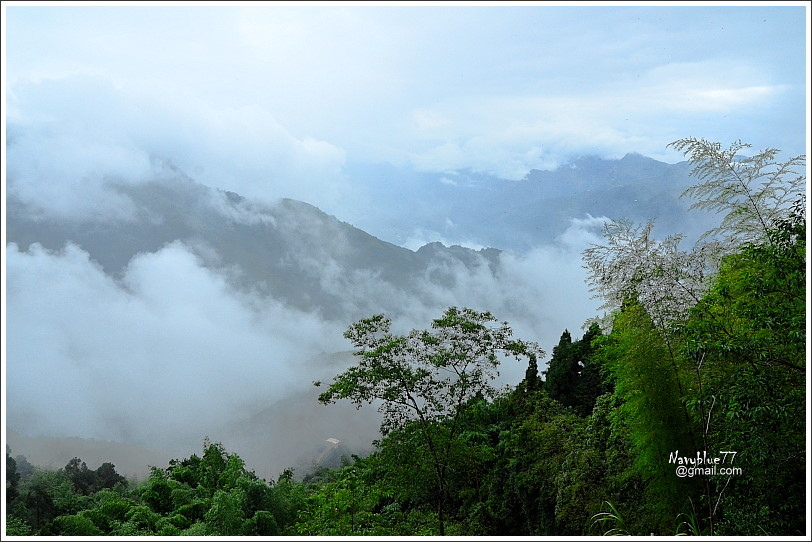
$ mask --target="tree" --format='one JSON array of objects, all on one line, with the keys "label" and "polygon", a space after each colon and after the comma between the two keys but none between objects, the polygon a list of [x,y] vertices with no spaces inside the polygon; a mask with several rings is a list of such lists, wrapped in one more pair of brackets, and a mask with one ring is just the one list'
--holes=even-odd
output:
[{"label": "tree", "polygon": [[17,470],[17,463],[10,455],[7,448],[6,463],[6,502],[7,508],[15,500],[18,494],[18,490],[17,487],[21,476]]},{"label": "tree", "polygon": [[243,512],[239,498],[239,493],[225,490],[219,490],[213,495],[211,506],[205,515],[205,521],[212,535],[223,536],[232,536],[241,534],[241,530],[244,519]]},{"label": "tree", "polygon": [[86,463],[77,457],[73,457],[66,465],[63,470],[71,481],[75,490],[82,495],[88,495],[95,491],[95,472],[91,470],[87,467]]},{"label": "tree", "polygon": [[413,330],[405,336],[391,334],[391,321],[383,315],[377,315],[360,321],[350,326],[344,335],[357,349],[354,354],[360,358],[359,364],[336,376],[326,392],[320,394],[319,401],[326,404],[347,398],[358,407],[365,403],[382,402],[379,410],[383,415],[381,430],[385,436],[414,422],[429,453],[433,473],[440,534],[445,532],[444,514],[448,495],[448,482],[455,442],[461,431],[460,418],[463,406],[474,397],[491,398],[497,393],[491,382],[497,377],[501,357],[539,356],[543,354],[537,344],[513,339],[511,329],[506,322],[496,326],[491,324],[497,320],[490,313],[452,307],[432,322],[432,330]]},{"label": "tree", "polygon": [[737,253],[725,257],[707,295],[692,311],[683,331],[686,338],[685,354],[699,360],[696,372],[700,387],[687,403],[696,417],[701,419],[706,448],[736,451],[741,464],[746,464],[750,475],[743,477],[725,477],[712,481],[712,517],[719,516],[718,534],[752,535],[759,534],[801,535],[804,531],[805,423],[806,395],[806,227],[803,213],[797,208],[788,219],[780,221],[778,228],[769,232],[770,241],[748,246]]},{"label": "tree", "polygon": [[580,371],[579,360],[572,350],[574,350],[570,332],[566,329],[561,335],[558,345],[553,348],[552,356],[548,365],[548,369],[544,371],[545,377],[543,389],[554,399],[567,406],[571,406]]},{"label": "tree", "polygon": [[40,532],[50,521],[59,516],[75,514],[81,509],[80,502],[80,496],[75,493],[72,484],[63,471],[48,471],[36,469],[34,473],[20,489],[20,493],[15,508],[15,514],[31,526],[34,532]]},{"label": "tree", "polygon": [[7,514],[6,518],[5,535],[10,537],[15,536],[23,537],[24,536],[32,536],[31,527],[22,519],[13,515]]},{"label": "tree", "polygon": [[104,534],[86,515],[80,513],[75,515],[65,515],[55,518],[51,527],[52,531],[61,536],[100,536]]},{"label": "tree", "polygon": [[801,384],[806,366],[806,228],[804,216],[794,213],[768,233],[770,241],[744,247],[740,252],[726,256],[707,296],[692,310],[693,320],[689,329],[694,343],[701,346],[703,351],[724,359],[734,359],[740,363],[746,361],[754,365],[777,366],[790,370]]},{"label": "tree", "polygon": [[[671,235],[660,241],[652,238],[653,220],[642,226],[623,219],[608,221],[603,228],[606,245],[595,244],[582,252],[584,267],[590,271],[586,281],[592,291],[605,301],[601,308],[616,313],[625,302],[632,300],[640,303],[651,316],[657,326],[664,329],[685,318],[687,311],[699,301],[706,290],[708,278],[716,272],[719,250],[717,242],[699,243],[687,251],[679,248],[683,235]],[[610,319],[601,326],[608,330],[612,324]]]},{"label": "tree", "polygon": [[578,353],[582,366],[574,394],[574,405],[576,412],[582,416],[589,416],[593,409],[598,398],[611,390],[605,378],[603,368],[596,355],[602,335],[601,328],[593,321],[584,335],[576,344]]},{"label": "tree", "polygon": [[691,208],[712,210],[725,213],[721,225],[707,232],[704,237],[719,236],[724,246],[734,248],[749,243],[771,243],[769,233],[787,215],[793,201],[805,191],[805,155],[792,157],[782,162],[776,160],[779,150],[770,148],[761,151],[748,158],[738,152],[748,148],[752,145],[736,141],[726,150],[718,143],[696,138],[684,138],[673,142],[668,145],[685,153],[693,167],[692,175],[702,182],[688,188],[682,195],[696,199]]},{"label": "tree", "polygon": [[697,450],[692,422],[684,405],[686,391],[680,380],[683,360],[672,352],[672,347],[653,323],[649,315],[639,303],[628,302],[616,316],[612,331],[597,354],[610,372],[614,388],[614,395],[619,401],[618,413],[628,429],[628,436],[635,453],[635,468],[646,483],[649,509],[658,511],[662,524],[656,527],[661,531],[667,527],[693,489],[690,479],[681,479],[675,476],[672,467],[666,460],[674,450]]},{"label": "tree", "polygon": [[22,455],[18,454],[14,459],[16,463],[16,469],[20,476],[19,482],[22,483],[26,481],[34,472],[34,466]]},{"label": "tree", "polygon": [[[637,467],[652,480],[666,480],[650,468],[660,452],[646,444],[646,432],[685,430],[709,448],[708,428],[725,408],[731,417],[768,412],[773,408],[760,395],[763,381],[775,384],[781,379],[764,377],[764,373],[781,365],[786,379],[797,382],[805,369],[801,337],[806,326],[802,309],[806,298],[796,285],[804,283],[805,223],[802,219],[805,155],[777,161],[778,149],[767,149],[749,157],[738,154],[751,146],[737,141],[727,149],[703,139],[685,138],[668,145],[686,153],[694,168],[692,173],[700,182],[684,191],[683,196],[696,199],[691,209],[713,210],[723,215],[719,226],[705,233],[690,251],[679,250],[681,235],[673,235],[660,242],[651,238],[653,222],[641,226],[622,220],[607,222],[604,232],[607,244],[590,246],[583,254],[586,268],[590,270],[588,283],[615,316],[623,306],[626,312],[613,320],[624,328],[612,338],[607,360],[615,379],[615,394],[624,400],[632,438],[643,453]],[[709,529],[712,535],[717,514],[709,481],[705,478],[705,502]],[[721,368],[728,359],[751,366],[734,366],[747,386],[731,385],[731,373]],[[654,400],[649,407],[639,404],[641,399]],[[745,424],[732,433],[743,435]],[[775,411],[788,412],[784,404]],[[724,280],[714,281],[721,272]],[[681,404],[683,416],[676,414]]]},{"label": "tree", "polygon": [[598,362],[593,356],[595,349],[592,341],[602,333],[597,323],[593,322],[580,340],[573,341],[568,330],[564,331],[557,346],[553,348],[553,353],[547,369],[544,373],[546,377],[543,389],[554,399],[566,406],[572,407],[580,416],[589,416],[597,398],[608,390]]},{"label": "tree", "polygon": [[96,491],[107,488],[113,488],[115,485],[120,483],[126,486],[127,485],[127,481],[125,477],[117,473],[113,464],[109,462],[104,462],[95,470],[95,489]]},{"label": "tree", "polygon": [[668,144],[685,153],[694,167],[691,174],[701,181],[685,190],[681,196],[696,199],[690,209],[712,210],[724,215],[719,226],[706,232],[690,250],[680,250],[681,234],[671,235],[660,241],[652,239],[653,220],[641,226],[622,219],[611,220],[604,225],[605,245],[594,245],[583,252],[584,266],[590,271],[587,281],[591,288],[605,303],[601,308],[616,311],[628,300],[633,299],[643,305],[658,327],[665,328],[686,318],[688,309],[695,305],[706,291],[709,280],[717,271],[720,258],[726,254],[732,254],[748,243],[773,243],[771,233],[791,214],[799,199],[803,200],[805,187],[805,156],[792,157],[782,162],[776,160],[779,150],[765,149],[748,158],[738,153],[752,146],[738,141],[725,150],[719,144],[702,139],[684,138]]}]

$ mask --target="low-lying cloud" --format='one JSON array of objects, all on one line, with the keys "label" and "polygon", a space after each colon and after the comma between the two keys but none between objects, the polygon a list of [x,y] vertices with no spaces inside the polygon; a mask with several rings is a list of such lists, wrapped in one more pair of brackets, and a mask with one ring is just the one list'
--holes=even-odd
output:
[{"label": "low-lying cloud", "polygon": [[266,405],[310,384],[308,372],[301,370],[314,355],[343,349],[340,329],[319,319],[264,299],[261,304],[231,289],[224,277],[202,267],[188,247],[174,242],[155,253],[134,257],[120,282],[108,277],[79,246],[67,245],[61,252],[49,252],[34,244],[27,253],[12,244],[8,247],[7,407],[8,417],[15,429],[34,435],[92,438],[165,446],[186,442],[197,443],[206,435],[221,430],[225,424],[254,414],[258,405]]},{"label": "low-lying cloud", "polygon": [[[224,193],[211,191],[205,205],[236,223],[308,230],[314,245],[298,246],[288,256],[312,273],[346,318],[327,318],[318,310],[306,312],[239,284],[240,269],[217,266],[220,255],[204,242],[171,242],[155,250],[134,255],[123,270],[106,273],[85,248],[72,242],[53,251],[34,244],[22,251],[14,242],[6,246],[7,294],[7,428],[29,436],[74,437],[126,442],[179,455],[196,451],[203,436],[219,437],[241,424],[274,405],[312,395],[312,380],[327,380],[344,367],[331,355],[351,348],[341,334],[354,319],[382,312],[393,315],[398,332],[426,327],[450,305],[489,311],[512,325],[518,337],[539,342],[548,352],[565,327],[575,331],[596,310],[581,277],[580,252],[594,238],[598,219],[575,220],[558,242],[520,256],[503,252],[495,269],[482,257],[478,265],[465,265],[455,258],[436,259],[422,275],[411,277],[412,290],[398,289],[375,269],[355,269],[329,255],[342,252],[341,227],[323,230],[324,222],[280,224],[266,210],[283,195],[326,208],[342,198],[344,152],[330,143],[291,134],[266,111],[257,107],[213,108],[178,97],[157,101],[122,90],[102,78],[78,76],[16,84],[9,102],[7,193],[12,204],[41,219],[89,223],[121,222],[145,220],[143,206],[125,186],[144,185],[181,177],[248,197],[235,206]],[[265,474],[288,465],[307,442],[337,435],[309,435],[325,428],[299,418],[292,427],[262,427],[285,451]],[[526,368],[514,363],[503,366],[503,384],[517,384]],[[369,442],[371,433],[348,421],[342,428]],[[267,439],[252,450],[244,449],[247,458],[265,458]]]},{"label": "low-lying cloud", "polygon": [[[178,241],[153,252],[136,255],[118,280],[106,274],[81,247],[69,243],[61,251],[48,251],[36,244],[22,252],[14,243],[7,246],[7,340],[7,414],[11,429],[29,435],[102,439],[162,448],[194,450],[204,436],[223,434],[224,428],[241,423],[271,404],[308,391],[314,379],[326,380],[338,372],[342,366],[312,361],[321,355],[350,350],[342,335],[350,321],[330,320],[286,306],[273,299],[233,288],[226,273],[205,267],[192,248]],[[397,290],[376,274],[354,272],[329,261],[323,262],[322,286],[343,300],[345,313],[369,315],[397,306],[395,326],[399,332],[426,327],[450,305],[486,310],[512,325],[518,337],[537,341],[549,352],[565,327],[574,332],[595,312],[582,278],[579,251],[595,238],[600,219],[575,220],[557,245],[540,248],[522,257],[503,252],[497,273],[485,263],[468,268],[456,260],[438,260],[421,276],[413,277],[420,295],[415,297]],[[503,367],[503,383],[515,385],[522,378],[525,367],[507,362]],[[289,427],[288,440],[295,441],[298,427]]]}]

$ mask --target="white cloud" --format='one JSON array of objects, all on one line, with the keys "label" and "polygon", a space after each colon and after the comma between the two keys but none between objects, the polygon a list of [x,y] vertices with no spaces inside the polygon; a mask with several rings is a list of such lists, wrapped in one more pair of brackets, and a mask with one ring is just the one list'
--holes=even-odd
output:
[{"label": "white cloud", "polygon": [[16,84],[10,107],[8,174],[10,193],[39,208],[66,217],[94,215],[98,218],[126,218],[131,211],[126,201],[105,188],[109,181],[140,182],[162,173],[153,159],[172,163],[203,184],[233,191],[264,201],[285,197],[308,200],[317,205],[328,205],[341,194],[341,170],[345,159],[344,151],[325,141],[295,137],[267,111],[258,107],[212,107],[193,100],[183,101],[170,98],[159,101],[126,93],[102,79],[87,76]]},{"label": "white cloud", "polygon": [[7,332],[8,418],[13,427],[33,435],[70,436],[136,442],[149,446],[199,442],[204,435],[220,430],[225,423],[251,414],[250,405],[268,404],[310,384],[309,376],[300,369],[312,355],[342,347],[341,331],[311,315],[285,308],[268,299],[260,305],[229,288],[224,278],[203,268],[186,247],[176,242],[157,252],[133,258],[120,284],[110,279],[80,248],[70,245],[56,254],[33,245],[28,252],[20,252],[14,243],[7,248],[8,282],[7,313],[12,316]]},{"label": "white cloud", "polygon": [[698,91],[697,108],[700,109],[720,111],[727,111],[737,107],[747,107],[763,101],[787,89],[784,85],[770,86],[763,86],[751,86],[739,88],[714,88]]},{"label": "white cloud", "polygon": [[413,121],[418,131],[424,132],[428,132],[429,136],[438,129],[446,126],[450,124],[450,120],[438,112],[426,109],[418,109],[411,112]]},{"label": "white cloud", "polygon": [[[12,244],[7,249],[8,283],[8,419],[11,427],[31,435],[66,436],[114,440],[168,448],[196,442],[262,407],[308,387],[312,380],[328,378],[341,368],[306,364],[318,353],[349,350],[342,336],[345,324],[329,323],[314,315],[286,308],[271,299],[234,291],[223,276],[206,269],[187,247],[177,241],[156,252],[135,256],[118,282],[105,274],[81,248],[71,245],[56,253],[34,245],[25,253]],[[415,296],[393,288],[378,273],[344,268],[328,259],[319,262],[321,286],[344,301],[346,311],[367,316],[383,311],[395,316],[399,332],[426,327],[450,305],[490,311],[513,326],[518,337],[539,341],[547,350],[564,328],[576,329],[594,313],[594,305],[584,293],[580,254],[600,220],[589,218],[574,222],[559,244],[538,249],[525,256],[502,254],[500,271],[496,274],[485,261],[469,269],[454,260],[435,260],[423,275],[412,277],[420,295]],[[515,363],[504,365],[502,382],[513,385],[521,379],[525,367]]]},{"label": "white cloud", "polygon": [[[790,89],[789,84],[771,84],[768,72],[757,70],[748,62],[728,59],[715,59],[693,62],[670,63],[650,69],[640,77],[637,104],[644,111],[658,112],[692,113],[705,115],[730,113],[737,108],[749,108],[756,110],[781,99]],[[614,101],[620,101],[619,95]]]},{"label": "white cloud", "polygon": [[[635,151],[661,159],[680,159],[664,150],[669,141],[691,135],[725,141],[744,139],[759,147],[803,146],[805,101],[802,9],[760,7],[746,10],[723,7],[676,8],[508,6],[503,7],[301,6],[262,5],[246,7],[81,8],[9,9],[9,77],[12,93],[20,82],[81,74],[104,78],[163,107],[161,117],[186,125],[187,136],[219,127],[218,114],[233,118],[227,133],[245,134],[251,153],[224,160],[222,169],[211,168],[211,177],[242,177],[245,185],[258,183],[272,161],[274,179],[299,173],[304,187],[314,187],[311,178],[334,175],[345,155],[355,161],[410,163],[421,169],[470,168],[517,177],[531,168],[550,168],[580,153],[614,157]],[[265,150],[262,140],[294,139],[278,153]],[[188,158],[200,150],[194,145],[176,150]],[[180,128],[167,131],[167,141],[178,140]]]},{"label": "white cloud", "polygon": [[[468,167],[511,179],[520,179],[531,169],[551,169],[576,155],[595,154],[616,159],[632,151],[677,162],[682,156],[666,149],[668,142],[695,132],[696,127],[684,128],[688,133],[679,133],[680,122],[713,123],[712,119],[749,110],[764,110],[788,94],[789,86],[765,84],[766,76],[745,63],[719,60],[690,63],[677,63],[651,68],[631,82],[626,74],[607,86],[589,87],[565,94],[547,92],[536,95],[484,95],[444,101],[412,112],[412,116],[422,120],[411,134],[420,150],[411,154],[413,166],[422,171],[446,171]],[[443,119],[442,123],[429,123],[432,118]],[[674,115],[683,115],[682,120],[675,120]]]},{"label": "white cloud", "polygon": [[[530,169],[553,169],[572,156],[595,153],[619,157],[634,149],[652,144],[619,126],[616,120],[619,111],[611,102],[593,95],[585,94],[580,96],[507,96],[479,98],[438,105],[444,115],[452,120],[442,129],[443,137],[424,138],[424,149],[411,155],[413,166],[422,171],[449,171],[468,168],[515,180],[523,178]],[[478,112],[472,117],[471,111]]]}]

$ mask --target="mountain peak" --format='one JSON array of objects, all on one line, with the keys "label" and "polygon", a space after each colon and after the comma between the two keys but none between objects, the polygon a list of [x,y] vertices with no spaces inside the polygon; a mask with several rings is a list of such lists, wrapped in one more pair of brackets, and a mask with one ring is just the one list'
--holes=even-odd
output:
[{"label": "mountain peak", "polygon": [[619,162],[623,163],[624,162],[639,162],[643,161],[648,162],[657,162],[653,159],[637,152],[631,152],[626,154],[621,158]]}]

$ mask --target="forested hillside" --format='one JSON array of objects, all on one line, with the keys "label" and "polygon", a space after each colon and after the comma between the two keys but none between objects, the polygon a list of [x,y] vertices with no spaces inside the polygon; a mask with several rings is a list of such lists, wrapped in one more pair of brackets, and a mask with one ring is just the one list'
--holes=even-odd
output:
[{"label": "forested hillside", "polygon": [[[778,161],[772,148],[743,158],[739,142],[727,149],[705,140],[685,139],[671,144],[688,156],[697,183],[686,192],[697,207],[720,212],[721,225],[686,250],[677,235],[659,241],[651,236],[653,223],[609,222],[605,229],[605,242],[583,252],[590,285],[606,304],[580,335],[564,329],[544,371],[538,368],[546,354],[532,339],[515,337],[511,326],[488,312],[450,306],[429,328],[400,335],[391,331],[389,317],[375,314],[349,325],[344,336],[353,346],[357,363],[319,386],[321,403],[348,401],[362,408],[380,407],[383,435],[367,457],[349,456],[340,469],[317,469],[297,479],[290,470],[273,480],[261,480],[239,456],[206,439],[201,453],[153,469],[148,479],[138,483],[122,480],[110,463],[91,471],[78,458],[56,472],[35,468],[7,453],[7,535],[557,535],[643,535],[806,536],[806,271],[805,156]],[[495,386],[500,363],[514,358],[527,366],[524,379],[502,389]]]}]

